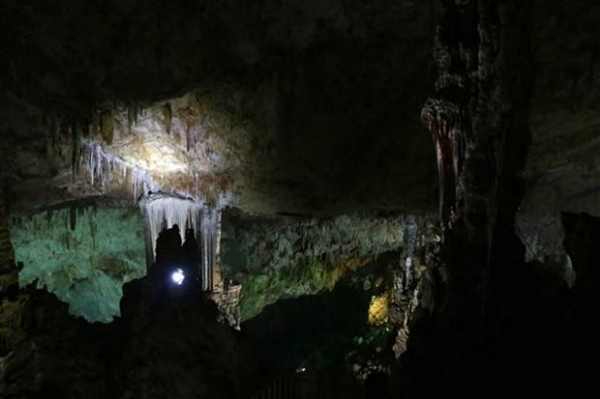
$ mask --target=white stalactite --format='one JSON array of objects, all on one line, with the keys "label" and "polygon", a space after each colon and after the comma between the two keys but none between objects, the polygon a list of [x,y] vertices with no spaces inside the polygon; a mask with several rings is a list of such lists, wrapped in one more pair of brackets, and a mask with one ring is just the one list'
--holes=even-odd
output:
[{"label": "white stalactite", "polygon": [[216,208],[203,207],[202,211],[201,234],[200,233],[201,242],[202,264],[201,264],[203,288],[206,291],[212,290],[216,285],[220,283],[220,258],[221,218],[221,210]]},{"label": "white stalactite", "polygon": [[[99,186],[103,189],[115,179],[126,180],[129,173],[131,183],[130,190],[136,203],[141,196],[140,206],[145,218],[147,247],[147,260],[149,266],[154,262],[156,254],[156,243],[158,236],[163,229],[170,228],[177,223],[179,227],[182,240],[184,242],[186,229],[190,228],[194,229],[196,238],[200,244],[202,257],[200,274],[203,282],[203,289],[209,291],[221,282],[219,260],[221,229],[221,211],[232,201],[232,194],[228,192],[222,192],[210,207],[205,204],[203,200],[192,200],[187,193],[177,192],[176,195],[163,193],[149,172],[107,152],[97,143],[93,141],[82,142],[84,161],[91,185]],[[160,194],[149,195],[150,191]]]},{"label": "white stalactite", "polygon": [[182,243],[185,239],[185,230],[192,227],[200,246],[201,255],[200,274],[202,281],[203,290],[208,291],[212,290],[221,281],[220,270],[220,265],[221,209],[207,206],[202,203],[189,199],[159,194],[149,197],[141,202],[141,207],[146,219],[146,232],[148,243],[148,260],[150,265],[154,260],[156,255],[156,244],[158,236],[163,229],[170,228],[175,224],[179,226]]},{"label": "white stalactite", "polygon": [[166,228],[170,228],[177,224],[180,230],[180,234],[183,242],[185,239],[185,232],[187,228],[191,228],[196,231],[200,221],[200,216],[202,208],[202,203],[197,202],[187,199],[163,195],[156,195],[142,201],[142,209],[147,220],[147,233],[152,244],[153,257],[156,255],[156,241],[161,231]]},{"label": "white stalactite", "polygon": [[127,162],[122,159],[107,152],[97,143],[92,141],[87,141],[82,144],[84,157],[84,165],[88,171],[89,180],[92,185],[98,185],[103,189],[116,178],[126,179],[128,172],[131,177],[131,185],[130,190],[133,196],[133,201],[137,202],[139,195],[148,193],[149,190],[158,191],[160,188],[149,173],[149,172]]}]

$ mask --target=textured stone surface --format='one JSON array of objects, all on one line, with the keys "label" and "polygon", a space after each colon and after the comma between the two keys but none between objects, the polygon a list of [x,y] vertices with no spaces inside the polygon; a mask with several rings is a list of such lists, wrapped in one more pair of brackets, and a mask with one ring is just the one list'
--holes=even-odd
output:
[{"label": "textured stone surface", "polygon": [[[434,211],[436,199],[434,149],[418,120],[420,106],[434,87],[431,53],[437,4],[415,0],[337,1],[211,1],[185,2],[120,0],[55,2],[6,0],[0,5],[2,46],[0,108],[0,146],[3,160],[0,177],[8,190],[6,204],[11,214],[101,194],[122,205],[131,202],[139,173],[149,173],[163,189],[180,191],[210,200],[224,191],[232,192],[232,203],[249,212],[272,215],[280,213],[337,215],[355,210]],[[486,322],[496,316],[503,321],[486,326],[492,339],[512,344],[493,348],[505,362],[488,363],[490,379],[519,374],[526,382],[554,380],[547,376],[534,380],[535,368],[551,358],[566,312],[559,312],[564,281],[516,258],[526,255],[533,263],[555,257],[563,231],[559,223],[559,211],[598,213],[598,133],[598,6],[583,0],[566,1],[542,0],[533,2],[531,45],[537,72],[530,101],[515,84],[529,63],[513,56],[531,41],[515,39],[523,32],[504,20],[512,11],[475,17],[469,13],[450,17],[465,46],[435,49],[441,68],[457,60],[465,65],[442,73],[437,85],[473,83],[462,106],[472,114],[465,137],[471,145],[466,178],[460,183],[457,210],[465,212],[468,228],[450,246],[450,267],[431,277],[440,289],[421,296],[420,302],[447,313],[446,324],[432,326],[442,333],[431,337],[432,346],[413,341],[413,348],[439,360],[439,341],[469,345],[479,341],[480,298],[492,298]],[[526,139],[526,121],[532,130],[532,146],[524,174],[527,188],[519,219],[530,253],[518,245],[502,250],[513,230],[513,212],[521,196],[519,177],[526,143],[487,139],[520,130]],[[102,173],[103,183],[90,184],[84,149],[91,139],[129,168],[124,173]],[[467,374],[474,383],[483,380],[452,366],[452,358],[475,359],[480,355],[457,350],[448,363],[423,360],[422,387],[430,387],[431,374],[445,367],[459,377],[448,382],[457,385]],[[581,354],[584,350],[586,320],[595,308],[586,306],[573,317],[578,324],[567,336]],[[95,382],[93,353],[68,365]],[[596,303],[592,288],[575,285],[575,304]],[[578,270],[590,270],[596,255],[579,248]],[[583,241],[593,247],[593,236],[589,220],[582,221]],[[269,241],[286,259],[288,238]],[[491,1],[447,1],[443,4],[488,6]],[[481,268],[491,257],[494,275],[492,285]],[[412,335],[426,334],[432,319],[410,330]],[[15,282],[15,272],[0,275],[3,287]],[[3,312],[9,320],[18,320],[10,305]],[[494,29],[494,16],[502,20],[502,36]],[[528,355],[523,362],[513,362],[520,350]],[[499,2],[513,4],[522,13],[526,2]],[[142,355],[153,353],[154,345],[143,346]],[[325,251],[310,249],[310,256],[321,256]],[[577,249],[578,237],[575,233],[569,244]],[[489,238],[500,231],[500,243]],[[55,353],[68,354],[69,344]],[[141,384],[146,375],[131,376]],[[470,385],[458,387],[463,397]],[[485,368],[474,361],[476,374]]]},{"label": "textured stone surface", "polygon": [[13,219],[11,230],[11,238],[15,251],[16,261],[22,263],[23,267],[19,274],[19,283],[23,287],[33,283],[38,289],[46,289],[68,304],[70,314],[84,317],[89,321],[111,322],[114,316],[120,316],[119,303],[122,296],[122,284],[145,275],[146,267],[143,222],[138,208],[110,208],[93,206],[81,207],[74,206],[58,209],[50,209],[40,213]]},{"label": "textured stone surface", "polygon": [[[221,156],[216,172],[235,172],[241,208],[262,213],[375,208],[392,209],[433,209],[435,205],[435,172],[433,147],[418,123],[419,108],[434,84],[431,56],[435,10],[428,2],[379,0],[373,3],[323,1],[246,4],[204,1],[194,5],[111,1],[83,6],[72,0],[50,7],[38,2],[27,8],[12,0],[4,3],[6,50],[2,116],[3,145],[14,147],[7,168],[20,183],[19,207],[32,207],[87,195],[89,190],[71,182],[69,167],[73,153],[71,128],[106,123],[95,133],[103,138],[110,120],[117,140],[128,133],[130,122],[140,117],[140,131],[151,132],[138,143],[127,142],[124,148],[185,155],[172,141],[185,130],[183,123],[168,123],[168,115],[177,120],[186,106],[181,94],[198,92],[201,100],[193,110],[194,131],[202,129],[200,158],[194,160],[200,172],[205,172],[212,153]],[[597,213],[596,132],[600,118],[595,107],[599,81],[596,38],[598,29],[596,6],[579,0],[567,4],[538,1],[534,6],[534,55],[538,70],[532,101],[531,123],[533,144],[526,175],[535,192],[556,192],[547,199],[550,206]],[[157,146],[154,139],[172,130],[177,133]],[[141,115],[154,107],[154,118],[146,119]],[[41,128],[43,120],[54,129]],[[179,180],[174,186],[189,186]]]},{"label": "textured stone surface", "polygon": [[[266,306],[285,298],[317,294],[321,291],[331,290],[345,274],[373,262],[379,256],[412,245],[416,254],[418,242],[430,240],[435,236],[435,221],[430,217],[380,216],[354,214],[331,218],[251,217],[233,212],[225,217],[223,240],[223,265],[225,278],[240,282],[243,286],[241,301],[242,321],[254,317]],[[415,244],[411,244],[406,239],[414,235]],[[418,233],[410,233],[413,225],[418,228]]]},{"label": "textured stone surface", "polygon": [[533,142],[526,171],[527,178],[532,187],[525,201],[541,209],[556,211],[585,212],[598,215],[598,190],[600,186],[598,167],[600,116],[597,107],[600,85],[600,65],[598,61],[599,48],[597,38],[600,33],[600,16],[598,5],[584,1],[578,0],[570,3],[537,1],[534,22],[535,36],[533,40],[537,67],[537,77],[531,101],[532,109],[530,120]]},{"label": "textured stone surface", "polygon": [[[531,3],[526,1],[515,2],[475,1],[443,1],[436,37],[434,54],[439,71],[435,92],[423,109],[424,118],[438,144],[441,180],[445,187],[441,205],[443,226],[442,245],[438,259],[430,268],[432,283],[429,287],[429,300],[423,301],[402,360],[408,377],[403,388],[406,398],[422,398],[443,395],[460,395],[466,397],[487,397],[496,392],[493,381],[496,375],[492,365],[496,359],[487,355],[487,348],[497,346],[498,333],[495,327],[501,323],[502,304],[515,283],[509,279],[522,263],[523,249],[514,234],[515,215],[523,194],[521,176],[525,164],[530,134],[528,122],[533,63],[529,46],[531,25],[530,17]],[[459,382],[466,375],[470,376],[470,384]]]},{"label": "textured stone surface", "polygon": [[[74,141],[72,129],[92,134],[106,142],[107,149],[132,161],[135,155],[151,152],[190,162],[194,173],[208,173],[207,180],[225,184],[232,177],[239,207],[254,212],[338,212],[369,208],[384,209],[433,209],[435,200],[435,175],[431,144],[418,123],[418,110],[432,81],[430,50],[433,12],[428,2],[380,0],[368,3],[331,0],[251,3],[202,1],[192,6],[155,1],[143,4],[115,2],[82,6],[77,0],[49,7],[39,3],[26,8],[13,1],[4,3],[6,17],[14,22],[3,26],[12,39],[7,48],[8,85],[2,95],[7,104],[2,111],[2,137],[19,155],[9,170],[14,180],[27,180],[19,189],[19,206],[31,206],[89,195],[90,187],[69,181]],[[168,186],[187,189],[193,179],[172,179]],[[187,153],[187,131],[200,149]]]}]

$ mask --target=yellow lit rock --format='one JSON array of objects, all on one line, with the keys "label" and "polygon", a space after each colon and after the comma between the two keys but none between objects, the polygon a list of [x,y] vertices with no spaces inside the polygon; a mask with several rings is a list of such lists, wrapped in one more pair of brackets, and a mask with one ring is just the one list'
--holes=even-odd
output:
[{"label": "yellow lit rock", "polygon": [[372,325],[379,325],[387,322],[388,316],[388,296],[386,291],[384,293],[378,296],[373,296],[370,302],[368,318],[368,323]]}]

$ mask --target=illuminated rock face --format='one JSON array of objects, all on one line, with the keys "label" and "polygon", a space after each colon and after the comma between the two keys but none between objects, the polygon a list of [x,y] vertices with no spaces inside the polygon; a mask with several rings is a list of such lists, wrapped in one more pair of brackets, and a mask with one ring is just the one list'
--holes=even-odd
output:
[{"label": "illuminated rock face", "polygon": [[[15,193],[24,209],[104,193],[131,198],[142,176],[127,170],[125,178],[103,174],[106,188],[97,179],[92,188],[85,177],[72,181],[71,166],[91,140],[112,156],[148,174],[163,190],[207,198],[230,189],[236,206],[249,212],[265,214],[355,211],[369,208],[397,210],[413,206],[425,211],[435,207],[435,163],[431,162],[434,147],[422,133],[417,114],[434,74],[430,57],[432,11],[429,3],[413,0],[344,4],[338,0],[293,1],[284,3],[252,4],[235,1],[208,6],[204,1],[191,9],[178,3],[166,8],[148,3],[142,11],[113,0],[98,9],[61,6],[51,10],[39,9],[15,16],[15,22],[35,18],[39,30],[30,34],[51,41],[57,52],[82,56],[80,68],[69,62],[46,74],[46,54],[39,54],[45,73],[33,73],[31,63],[19,56],[17,48],[32,47],[19,42],[15,47],[15,65],[28,64],[18,78],[19,96],[32,94],[31,113],[3,108],[10,117],[0,119],[0,132],[5,126],[19,138],[10,144],[19,156],[9,174],[15,179],[44,181],[44,189],[30,181]],[[36,101],[41,91],[44,99],[60,98],[66,101]],[[130,35],[121,31],[123,21],[128,21]],[[75,35],[65,35],[64,27],[71,26]],[[30,137],[39,144],[31,147]]]},{"label": "illuminated rock face", "polygon": [[[233,137],[229,128],[231,115],[221,116],[221,111],[209,109],[202,105],[208,100],[192,93],[182,97],[152,104],[148,107],[131,109],[125,106],[111,106],[106,117],[112,121],[107,127],[102,124],[100,115],[83,128],[90,134],[82,142],[82,167],[87,173],[86,179],[91,189],[106,194],[122,189],[129,191],[134,201],[152,191],[165,191],[207,202],[215,202],[231,189],[231,175],[239,171],[249,152],[243,145],[244,137]],[[111,129],[108,136],[102,129]],[[237,155],[232,152],[233,148],[238,150]],[[101,115],[106,111],[97,111]]]},{"label": "illuminated rock face", "polygon": [[120,315],[119,305],[122,295],[122,285],[127,282],[145,275],[146,271],[144,253],[143,221],[137,208],[119,208],[115,209],[88,207],[77,208],[73,207],[44,212],[13,219],[11,230],[11,239],[15,249],[16,260],[24,265],[19,275],[19,282],[22,287],[32,283],[53,293],[61,300],[69,304],[69,311],[72,315],[85,317],[88,321],[110,322],[116,316]]},{"label": "illuminated rock face", "polygon": [[[245,321],[255,317],[266,307],[282,299],[316,295],[333,289],[337,282],[346,275],[361,268],[387,253],[394,253],[401,248],[410,248],[414,251],[423,247],[422,242],[436,242],[436,224],[433,218],[380,217],[355,214],[328,218],[301,219],[290,217],[272,217],[266,218],[224,213],[222,248],[223,268],[225,279],[231,279],[242,284],[241,301],[241,319]],[[419,230],[413,239],[410,231],[413,226]],[[397,260],[402,256],[398,254],[392,259]]]},{"label": "illuminated rock face", "polygon": [[141,207],[147,228],[146,234],[148,240],[152,246],[152,251],[148,260],[151,265],[156,255],[156,244],[159,234],[162,230],[171,228],[175,225],[179,226],[179,231],[182,243],[185,239],[185,233],[187,229],[194,229],[195,233],[199,235],[201,215],[203,204],[188,199],[169,196],[158,195],[146,199],[141,203]]},{"label": "illuminated rock face", "polygon": [[178,226],[181,242],[185,241],[186,233],[189,229],[193,230],[194,237],[199,244],[198,250],[201,255],[199,269],[204,291],[211,291],[221,283],[220,260],[221,214],[224,205],[222,202],[214,205],[194,201],[188,198],[183,198],[159,194],[155,194],[143,199],[140,205],[145,221],[146,255],[149,266],[155,261],[157,241],[161,231]]},{"label": "illuminated rock face", "polygon": [[[6,57],[19,73],[12,77],[0,120],[0,133],[14,151],[6,168],[23,185],[18,206],[32,207],[101,192],[72,181],[70,167],[77,152],[72,143],[85,141],[86,131],[110,153],[145,170],[172,175],[163,187],[192,192],[195,186],[235,186],[238,207],[263,213],[327,211],[343,209],[435,209],[436,199],[434,149],[418,122],[418,112],[435,79],[431,54],[436,12],[429,2],[409,0],[346,4],[337,0],[247,4],[237,1],[190,9],[180,3],[167,8],[156,2],[144,5],[143,9],[114,0],[100,6],[81,8],[70,0],[50,10],[36,4],[29,9],[16,5],[8,10],[6,27],[13,37]],[[566,167],[552,178],[549,187],[565,193],[558,203],[572,211],[587,210],[597,202],[597,160],[590,162],[598,152],[595,132],[598,124],[597,100],[598,64],[595,60],[599,12],[586,12],[587,1],[577,0],[572,7],[553,0],[552,7],[537,7],[534,14],[539,72],[532,103],[533,148],[526,176],[534,180],[549,169]],[[37,27],[22,37],[19,25]],[[188,167],[201,177],[192,177],[181,170]],[[75,140],[71,130],[82,132]],[[127,20],[127,32],[120,29]]]}]

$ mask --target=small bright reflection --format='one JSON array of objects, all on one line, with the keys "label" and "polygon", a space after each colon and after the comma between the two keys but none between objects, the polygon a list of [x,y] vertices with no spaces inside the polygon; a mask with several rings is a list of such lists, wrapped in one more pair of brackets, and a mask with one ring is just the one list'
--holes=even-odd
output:
[{"label": "small bright reflection", "polygon": [[181,285],[183,282],[185,278],[185,276],[182,269],[179,268],[174,271],[171,277],[173,282],[178,285]]}]

